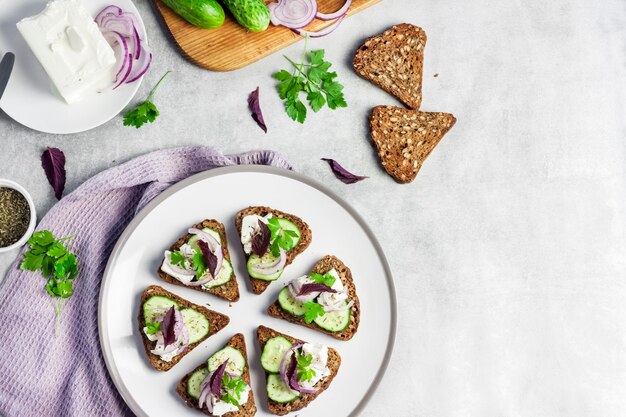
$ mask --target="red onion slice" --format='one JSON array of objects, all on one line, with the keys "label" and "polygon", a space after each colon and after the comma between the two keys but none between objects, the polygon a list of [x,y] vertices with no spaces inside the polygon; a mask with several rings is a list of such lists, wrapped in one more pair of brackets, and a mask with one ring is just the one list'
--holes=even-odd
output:
[{"label": "red onion slice", "polygon": [[119,33],[126,37],[130,37],[134,35],[135,25],[134,27],[134,22],[131,17],[124,13],[124,14],[118,16],[111,14],[109,14],[103,17],[102,18],[99,25],[100,28],[106,31],[114,31]]},{"label": "red onion slice", "polygon": [[280,252],[279,261],[278,263],[272,262],[270,267],[263,264],[256,264],[251,267],[254,273],[261,275],[268,276],[274,275],[283,270],[286,264],[287,259],[286,258],[286,253],[281,247]]},{"label": "red onion slice", "polygon": [[296,350],[305,344],[300,342],[298,343],[294,343],[291,347],[285,354],[282,359],[279,369],[281,378],[288,387],[295,392],[304,393],[313,393],[317,390],[302,387],[297,380],[297,361],[294,355]]},{"label": "red onion slice", "polygon": [[[201,383],[200,388],[201,393],[199,399],[199,408],[202,408],[205,402],[206,401],[208,407],[211,403],[210,398],[208,402],[206,400],[209,395],[211,392],[211,385],[210,383],[214,372],[213,372],[208,375],[205,378]],[[212,410],[208,411],[212,412]]]},{"label": "red onion slice", "polygon": [[283,26],[292,29],[302,28],[311,23],[314,19],[318,9],[316,0],[278,0],[280,1],[267,5],[270,12],[270,19],[273,25],[278,26]]},{"label": "red onion slice", "polygon": [[102,19],[107,16],[110,15],[119,16],[123,14],[123,10],[117,6],[113,5],[109,5],[102,10],[100,12],[96,17],[94,20],[100,27],[102,24]]},{"label": "red onion slice", "polygon": [[325,36],[331,33],[336,30],[339,25],[346,16],[347,15],[343,15],[334,23],[327,27],[321,30],[316,32],[312,32],[304,30],[297,28],[291,29],[296,33],[302,36],[307,36],[311,38],[317,38]]},{"label": "red onion slice", "polygon": [[322,13],[318,11],[316,14],[316,18],[320,19],[325,21],[338,19],[346,14],[349,8],[352,3],[352,0],[347,0],[343,6],[340,9],[333,13],[328,14]]}]

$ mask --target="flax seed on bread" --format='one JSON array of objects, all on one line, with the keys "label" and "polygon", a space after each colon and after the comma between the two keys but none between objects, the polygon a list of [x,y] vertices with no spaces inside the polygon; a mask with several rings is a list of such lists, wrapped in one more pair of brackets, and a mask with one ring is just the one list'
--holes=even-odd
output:
[{"label": "flax seed on bread", "polygon": [[[167,371],[177,364],[181,359],[209,337],[215,334],[228,325],[230,317],[214,311],[186,300],[179,296],[170,292],[159,286],[154,285],[149,287],[142,293],[138,317],[138,324],[144,347],[150,363],[154,368],[160,371]],[[189,345],[184,353],[174,356],[170,362],[162,360],[159,356],[152,353],[151,351],[155,342],[148,340],[143,330],[146,325],[143,312],[143,305],[151,296],[164,296],[177,302],[180,309],[191,308],[204,315],[209,322],[209,333],[199,341]]]},{"label": "flax seed on bread", "polygon": [[[189,407],[194,408],[201,411],[208,416],[212,416],[206,407],[198,408],[198,400],[190,396],[187,391],[187,383],[192,374],[199,370],[207,367],[206,361],[200,365],[183,377],[177,386],[176,391]],[[240,351],[244,358],[246,366],[242,377],[251,388],[248,358],[245,340],[243,334],[238,333],[229,340],[224,347],[229,346],[234,348]],[[244,404],[240,406],[239,410],[226,413],[222,417],[251,417],[255,415],[257,410],[252,389],[249,393],[248,401]]]},{"label": "flax seed on bread", "polygon": [[[158,273],[159,277],[168,283],[182,286],[206,293],[212,294],[232,302],[239,301],[240,295],[237,280],[234,269],[230,280],[226,284],[211,288],[205,288],[201,286],[187,286],[174,277],[162,271],[159,265]],[[232,264],[228,248],[225,228],[223,224],[216,220],[211,219],[206,219],[192,227],[199,229],[209,228],[215,231],[220,235],[221,239],[224,258]],[[182,245],[186,243],[193,235],[187,233],[175,242],[169,249],[171,251],[179,250]]]},{"label": "flax seed on bread", "polygon": [[[241,231],[243,219],[246,215],[257,214],[255,215],[264,216],[271,213],[273,217],[284,218],[294,223],[300,231],[301,236],[297,246],[295,247],[286,254],[286,266],[292,263],[294,259],[308,247],[312,239],[312,233],[308,225],[301,219],[297,216],[267,207],[263,206],[252,206],[238,212],[235,219],[236,227],[239,235],[241,235]],[[255,294],[260,294],[265,291],[272,281],[262,280],[250,277],[252,289]],[[250,256],[250,254],[246,254],[246,261]]]},{"label": "flax seed on bread", "polygon": [[354,335],[358,329],[360,321],[360,303],[357,294],[351,271],[343,262],[336,257],[331,255],[327,255],[318,262],[313,268],[311,272],[314,273],[324,274],[334,268],[337,272],[344,286],[348,291],[349,299],[355,303],[351,306],[350,324],[345,329],[339,332],[331,332],[320,327],[314,322],[307,324],[303,317],[295,316],[284,310],[277,301],[270,305],[267,311],[270,316],[283,319],[327,334],[340,340],[350,340]]},{"label": "flax seed on bread", "polygon": [[424,161],[443,137],[452,127],[457,120],[452,114],[431,112],[424,112],[389,106],[378,106],[373,109],[370,120],[370,124],[372,139],[381,163],[386,172],[399,183],[408,183],[415,179]]},{"label": "flax seed on bread", "polygon": [[395,96],[412,109],[419,110],[422,100],[422,85],[424,50],[427,38],[423,29],[410,24],[400,24],[393,27],[381,34],[368,39],[358,48],[353,63],[354,69],[359,76],[371,82]]},{"label": "flax seed on bread", "polygon": [[[330,375],[320,381],[316,386],[317,392],[310,394],[306,394],[302,393],[298,399],[289,403],[278,403],[268,398],[268,408],[271,413],[282,416],[294,411],[300,410],[306,407],[324,391],[328,388],[338,372],[341,362],[341,358],[338,352],[329,346],[328,351],[328,361],[327,365],[330,370]],[[302,340],[286,335],[275,330],[264,326],[259,326],[257,330],[257,339],[262,352],[265,345],[269,339],[279,336],[283,337],[292,343],[307,343]]]}]

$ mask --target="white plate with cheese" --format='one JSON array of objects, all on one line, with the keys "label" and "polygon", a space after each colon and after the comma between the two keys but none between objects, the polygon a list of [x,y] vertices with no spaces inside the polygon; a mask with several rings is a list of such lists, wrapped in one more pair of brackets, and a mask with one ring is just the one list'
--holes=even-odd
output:
[{"label": "white plate with cheese", "polygon": [[[200,416],[204,414],[188,407],[176,393],[176,386],[182,377],[202,363],[236,333],[243,333],[247,344],[251,382],[258,411],[255,417],[271,417],[267,405],[264,374],[259,360],[261,352],[255,338],[257,326],[264,325],[308,342],[325,344],[336,349],[341,356],[341,368],[329,388],[304,409],[288,414],[292,417],[355,417],[363,410],[382,378],[391,354],[396,328],[396,302],[392,276],[383,252],[367,222],[344,201],[326,187],[300,174],[272,167],[256,166],[233,166],[204,172],[177,183],[152,200],[132,221],[118,240],[109,260],[102,282],[99,305],[99,329],[104,358],[113,381],[133,413],[139,417]],[[288,280],[308,272],[315,263],[328,254],[336,255],[351,269],[360,302],[361,319],[358,330],[350,341],[341,341],[320,332],[270,316],[265,312]],[[210,304],[210,308],[230,317],[230,323],[193,350],[168,372],[157,372],[147,361],[137,319],[142,292],[150,285],[158,285],[198,305]],[[211,295],[168,283],[160,279],[156,272],[163,259],[163,252],[188,226],[206,218],[215,218],[225,225],[232,264],[242,297],[233,303]],[[301,217],[310,226],[313,237],[310,245],[263,294],[257,295],[251,292],[239,235],[235,226],[235,214],[249,205],[265,205]],[[197,196],[221,196],[216,199]]]},{"label": "white plate with cheese", "polygon": [[[86,131],[99,126],[116,116],[132,100],[140,85],[141,79],[129,84],[124,84],[114,90],[106,88],[112,84],[107,79],[114,80],[117,64],[102,69],[109,74],[89,88],[67,89],[61,95],[33,51],[24,38],[30,34],[31,42],[38,42],[39,35],[36,31],[38,25],[54,24],[60,20],[56,14],[47,22],[33,22],[23,27],[24,37],[20,32],[16,24],[26,18],[38,15],[46,8],[48,0],[22,0],[18,1],[0,1],[0,53],[13,52],[16,56],[15,66],[5,92],[0,102],[0,108],[9,116],[23,125],[38,131],[56,134],[68,134]],[[146,31],[138,12],[131,0],[79,0],[93,19],[102,9],[112,4],[135,16],[137,29],[143,42],[147,42]],[[68,62],[68,67],[89,66],[93,67],[99,64],[96,56],[92,56],[93,62]],[[55,73],[55,62],[46,62],[49,72]],[[46,59],[46,49],[42,46],[37,52]],[[96,47],[90,44],[91,39],[86,38],[84,48]],[[64,97],[76,102],[69,105]],[[72,33],[68,33],[68,39],[72,40]]]}]

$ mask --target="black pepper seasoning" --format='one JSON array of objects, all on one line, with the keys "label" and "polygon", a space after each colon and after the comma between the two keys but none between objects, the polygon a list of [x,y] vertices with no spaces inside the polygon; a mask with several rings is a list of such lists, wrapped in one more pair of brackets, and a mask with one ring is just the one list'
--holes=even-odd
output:
[{"label": "black pepper seasoning", "polygon": [[28,202],[24,196],[18,191],[11,188],[4,187],[0,187],[0,247],[7,247],[18,241],[26,232],[28,228],[31,214]]}]

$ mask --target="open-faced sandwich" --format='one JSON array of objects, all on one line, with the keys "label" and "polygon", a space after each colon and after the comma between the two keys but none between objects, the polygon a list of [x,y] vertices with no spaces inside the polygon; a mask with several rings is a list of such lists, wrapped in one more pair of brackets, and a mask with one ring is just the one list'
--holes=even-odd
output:
[{"label": "open-faced sandwich", "polygon": [[259,294],[266,290],[270,283],[281,276],[286,266],[290,264],[298,254],[302,253],[309,245],[312,239],[312,232],[306,223],[296,216],[266,207],[257,206],[247,208],[238,212],[235,219],[244,252],[247,258],[247,269],[251,280],[253,292]]},{"label": "open-faced sandwich", "polygon": [[261,362],[266,374],[266,383],[269,411],[277,415],[284,415],[291,412],[303,409],[319,395],[328,388],[336,375],[341,363],[341,358],[336,350],[324,345],[308,343],[263,326],[259,326],[257,332],[258,343],[262,350]]},{"label": "open-faced sandwich", "polygon": [[150,286],[142,293],[140,311],[138,316],[139,328],[150,364],[156,369],[162,371],[167,371],[175,365],[187,354],[210,336],[218,332],[228,324],[230,320],[227,316],[190,302],[158,286]]},{"label": "open-faced sandwich", "polygon": [[252,417],[256,412],[256,405],[250,383],[247,350],[243,334],[237,334],[228,341],[226,346],[209,357],[207,361],[182,378],[176,389],[178,393],[187,405],[201,411],[210,416],[239,417]]},{"label": "open-faced sandwich", "polygon": [[278,300],[267,309],[269,315],[321,331],[341,340],[348,340],[352,338],[358,329],[360,318],[360,305],[350,269],[340,259],[329,255],[320,260],[309,274],[294,279],[279,293]]},{"label": "open-faced sandwich", "polygon": [[206,220],[188,229],[188,233],[177,241],[165,252],[163,262],[158,272],[159,276],[167,282],[174,284],[188,287],[196,290],[215,295],[230,301],[237,301],[239,297],[239,290],[236,278],[233,270],[227,245],[227,240],[224,226],[216,220]]}]

